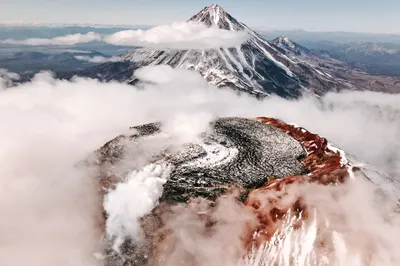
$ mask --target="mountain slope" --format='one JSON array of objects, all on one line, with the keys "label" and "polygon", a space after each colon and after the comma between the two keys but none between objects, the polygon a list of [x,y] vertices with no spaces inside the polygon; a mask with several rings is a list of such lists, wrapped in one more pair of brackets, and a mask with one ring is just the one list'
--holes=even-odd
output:
[{"label": "mountain slope", "polygon": [[[274,94],[289,98],[294,98],[299,96],[310,88],[315,93],[321,95],[328,91],[337,90],[350,87],[347,83],[322,72],[311,65],[289,55],[275,44],[267,41],[254,31],[234,18],[217,5],[210,5],[188,20],[192,22],[202,23],[210,27],[215,27],[232,31],[245,31],[250,35],[249,39],[238,47],[200,50],[157,50],[145,48],[138,48],[123,55],[123,59],[137,67],[163,64],[197,71],[211,84],[218,87],[228,86],[240,91],[247,92],[259,96]],[[117,62],[109,65],[110,71],[116,68],[115,65],[124,63]],[[125,81],[129,83],[135,80],[135,76]],[[109,74],[105,76],[119,76]]]},{"label": "mountain slope", "polygon": [[[203,264],[194,259],[202,256],[202,248],[188,249],[186,243],[198,243],[198,233],[203,241],[214,239],[223,241],[222,249],[212,253],[206,252],[204,256],[214,258],[213,254],[224,257],[225,253],[233,238],[225,237],[226,232],[237,235],[239,251],[233,263],[263,244],[277,246],[276,232],[280,231],[282,223],[294,213],[295,220],[290,219],[290,225],[279,236],[287,237],[289,246],[301,245],[303,238],[312,243],[309,253],[321,247],[320,243],[330,243],[337,232],[331,229],[330,225],[336,222],[339,213],[351,218],[360,213],[343,211],[344,202],[354,203],[354,197],[348,198],[353,193],[362,199],[353,206],[368,209],[370,205],[381,206],[384,201],[396,207],[400,193],[400,184],[395,180],[336,147],[323,137],[277,119],[264,117],[253,119],[234,117],[221,117],[210,123],[210,127],[197,140],[178,147],[174,146],[173,135],[163,130],[162,123],[153,123],[133,127],[131,133],[114,138],[97,150],[95,156],[85,162],[99,168],[98,180],[105,194],[103,200],[106,249],[103,254],[105,266],[130,265],[134,266],[197,265],[292,265],[287,258],[287,252],[281,252],[281,248],[270,253],[264,249],[262,254],[270,255],[277,263],[251,263]],[[142,154],[144,143],[163,143],[158,151],[141,157],[143,165],[138,168],[131,154]],[[152,196],[148,210],[143,213],[137,211],[138,201],[146,196],[149,190]],[[314,237],[310,238],[303,226],[299,226],[299,222],[311,222],[315,227]],[[378,202],[363,197],[367,184],[374,188],[372,195],[380,197]],[[319,195],[322,204],[307,200],[308,194]],[[337,206],[331,216],[325,216],[327,206]],[[301,242],[289,238],[296,232],[302,233]],[[302,259],[305,253],[291,252],[294,258]],[[360,231],[352,224],[344,233]],[[218,206],[223,206],[218,216],[213,214]],[[228,231],[218,229],[224,224],[229,224]],[[249,211],[255,214],[254,220],[248,219]],[[236,223],[240,217],[247,217],[243,223]],[[232,200],[235,204],[226,205],[225,199]],[[300,265],[314,265],[309,260]],[[371,218],[371,212],[367,211],[364,215]],[[137,224],[134,231],[130,230],[132,224]],[[160,189],[150,185],[160,183]],[[242,204],[247,208],[238,208],[237,204]],[[313,219],[324,222],[312,223]],[[318,252],[325,250],[325,245]],[[137,238],[138,231],[141,237]]]}]

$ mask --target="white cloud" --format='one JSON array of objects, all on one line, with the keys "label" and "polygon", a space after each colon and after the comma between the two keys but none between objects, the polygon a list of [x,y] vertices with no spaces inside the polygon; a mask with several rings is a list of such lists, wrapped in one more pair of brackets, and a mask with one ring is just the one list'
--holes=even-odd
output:
[{"label": "white cloud", "polygon": [[[0,132],[0,142],[3,147],[0,153],[1,162],[0,177],[0,209],[2,216],[0,223],[0,240],[2,244],[0,250],[0,264],[41,266],[60,265],[99,265],[92,253],[101,250],[101,212],[102,205],[96,184],[90,169],[78,169],[74,165],[107,140],[125,129],[130,123],[125,114],[129,113],[130,104],[114,98],[119,96],[115,94],[117,88],[107,96],[103,95],[97,98],[94,92],[96,84],[86,91],[84,83],[55,82],[50,76],[41,74],[33,82],[0,92],[0,121],[7,124]],[[111,110],[104,108],[113,97],[122,107]],[[91,119],[99,116],[103,119]]]},{"label": "white cloud", "polygon": [[[56,80],[48,73],[38,74],[31,83],[20,84],[8,90],[0,90],[0,124],[5,125],[0,132],[0,210],[2,216],[0,223],[0,265],[56,265],[101,265],[93,257],[93,252],[101,251],[100,242],[102,221],[101,217],[102,203],[92,170],[74,166],[107,141],[124,132],[131,126],[156,121],[166,121],[166,133],[176,136],[173,141],[161,139],[140,143],[140,148],[130,157],[129,166],[139,170],[148,164],[148,155],[160,150],[166,144],[194,139],[215,116],[272,116],[300,125],[329,139],[344,149],[381,168],[394,176],[400,177],[400,96],[369,92],[351,92],[325,95],[321,100],[305,98],[294,101],[273,97],[260,101],[248,96],[239,96],[229,89],[217,89],[209,86],[199,74],[181,69],[175,70],[165,66],[143,68],[135,74],[151,82],[140,90],[128,85],[114,82],[104,83],[89,79],[77,78],[71,81]],[[393,256],[393,248],[399,248],[387,234],[389,228],[393,236],[399,236],[399,227],[388,227],[381,223],[383,218],[393,215],[387,207],[378,211],[375,206],[352,198],[339,201],[325,193],[324,206],[331,204],[334,211],[348,203],[354,204],[342,211],[348,221],[358,221],[355,216],[366,218],[375,217],[375,232],[386,232],[381,238],[375,238],[397,246],[387,248],[383,245],[379,249]],[[184,243],[195,243],[194,239],[200,239],[204,245],[224,240],[222,233],[211,243],[201,235],[192,236],[186,233]],[[370,200],[371,190],[366,187],[364,196],[359,198]],[[229,219],[223,219],[225,229],[230,233]],[[363,225],[360,232],[372,233],[367,225]],[[154,194],[146,194],[152,198],[149,206],[154,204]],[[208,256],[207,250],[202,247],[202,256]],[[231,234],[228,241],[237,246]],[[241,221],[235,221],[234,228],[241,225]],[[348,228],[354,231],[358,228],[350,224]],[[368,208],[352,212],[351,208]],[[331,218],[331,213],[325,213],[323,217]],[[219,245],[217,250],[223,250],[224,245]],[[144,208],[140,214],[147,212],[149,208]],[[369,234],[373,239],[378,236]]]},{"label": "white cloud", "polygon": [[175,69],[170,66],[166,65],[158,65],[156,66],[149,66],[143,67],[139,69],[134,72],[135,77],[136,77],[142,81],[146,82],[150,82],[161,85],[165,84],[169,84],[175,82],[181,78],[182,86],[190,84],[192,85],[196,83],[196,87],[207,87],[207,83],[201,75],[194,71],[190,71],[180,68]]},{"label": "white cloud", "polygon": [[0,67],[0,90],[7,87],[11,86],[14,82],[20,79],[20,76],[16,73],[9,72],[5,69],[1,69]]},{"label": "white cloud", "polygon": [[82,61],[86,61],[92,63],[98,63],[113,62],[117,62],[122,61],[122,58],[120,57],[115,56],[108,58],[101,56],[92,56],[94,57],[88,56],[75,56],[75,59]]},{"label": "white cloud", "polygon": [[[125,238],[133,236],[136,241],[140,242],[141,229],[140,218],[149,213],[155,207],[156,203],[161,196],[163,190],[162,186],[166,183],[169,176],[172,170],[171,166],[166,164],[160,165],[150,164],[139,171],[135,171],[129,174],[124,182],[119,183],[115,189],[106,195],[104,202],[104,209],[108,215],[106,227],[107,236],[111,238],[116,237],[114,249],[119,252],[119,244],[122,244]],[[138,204],[131,204],[135,202]]]},{"label": "white cloud", "polygon": [[101,35],[94,32],[90,32],[85,34],[74,34],[57,37],[49,39],[47,38],[31,38],[23,40],[18,40],[8,39],[0,42],[5,44],[28,45],[32,46],[53,45],[61,46],[65,45],[68,46],[83,43],[87,43],[95,41],[101,41],[102,39]]},{"label": "white cloud", "polygon": [[[94,80],[77,78],[71,82],[56,80],[48,73],[40,73],[29,83],[24,83],[6,90],[0,90],[0,123],[7,125],[0,132],[0,165],[0,210],[2,217],[0,224],[0,264],[43,266],[56,265],[101,265],[94,258],[93,253],[101,250],[102,203],[92,169],[76,168],[76,163],[82,160],[107,141],[122,133],[126,132],[130,126],[151,121],[169,119],[184,110],[170,105],[169,88],[177,86],[177,81],[171,81],[160,94],[167,98],[158,100],[159,88],[153,87],[145,91],[139,91],[128,85],[116,83],[101,83]],[[139,153],[135,161],[145,160],[146,156]],[[152,141],[146,151],[155,145]],[[170,108],[175,109],[168,113],[163,113]],[[186,134],[178,130],[177,134]]]},{"label": "white cloud", "polygon": [[[162,242],[166,248],[158,252],[158,259],[163,262],[163,266],[187,265],[206,266],[212,265],[235,266],[239,266],[238,262],[243,255],[244,246],[242,237],[246,235],[248,229],[254,225],[255,217],[254,211],[238,203],[235,193],[227,196],[219,198],[214,209],[210,207],[209,202],[203,199],[194,200],[188,204],[179,204],[167,210],[169,219],[162,219],[166,230],[171,233],[166,235]],[[267,264],[254,264],[248,266],[271,265]]]},{"label": "white cloud", "polygon": [[249,36],[247,32],[243,31],[238,32],[225,30],[213,27],[208,27],[201,23],[189,22],[178,22],[168,25],[158,26],[150,29],[142,30],[125,30],[109,35],[102,35],[92,32],[85,34],[77,34],[62,36],[50,39],[38,38],[33,38],[22,40],[16,40],[10,39],[2,41],[0,43],[11,44],[30,45],[34,46],[47,45],[73,45],[81,43],[86,43],[96,41],[103,41],[112,45],[131,46],[135,46],[159,49],[207,49],[223,47],[226,48],[235,47],[243,43]]},{"label": "white cloud", "polygon": [[116,45],[136,46],[152,48],[173,49],[207,49],[223,47],[227,48],[231,47],[235,47],[243,43],[249,37],[246,31],[230,31],[212,27],[208,27],[201,23],[187,22],[182,22],[169,25],[158,26],[147,30],[128,30],[115,33],[104,38],[105,42]]}]

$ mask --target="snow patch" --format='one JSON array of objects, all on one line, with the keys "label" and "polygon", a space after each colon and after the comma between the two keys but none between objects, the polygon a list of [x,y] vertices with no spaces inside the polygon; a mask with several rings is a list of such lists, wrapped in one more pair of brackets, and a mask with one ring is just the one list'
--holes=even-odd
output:
[{"label": "snow patch", "polygon": [[183,167],[216,167],[220,165],[223,165],[227,163],[236,158],[239,152],[237,148],[234,147],[230,148],[220,144],[213,144],[211,145],[204,142],[198,142],[197,144],[201,146],[206,152],[206,156],[191,161],[183,165]]},{"label": "snow patch", "polygon": [[[266,56],[278,66],[284,70],[287,74],[288,76],[293,77],[295,76],[293,72],[287,67],[282,63],[278,61],[263,47],[256,41],[258,40],[254,40],[253,42]],[[256,36],[254,36],[264,44],[271,46],[267,42],[261,39],[260,37]]]}]

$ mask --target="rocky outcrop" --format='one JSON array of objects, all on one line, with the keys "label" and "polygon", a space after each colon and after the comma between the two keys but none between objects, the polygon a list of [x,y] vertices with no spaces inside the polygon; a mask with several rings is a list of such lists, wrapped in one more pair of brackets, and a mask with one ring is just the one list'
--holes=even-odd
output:
[{"label": "rocky outcrop", "polygon": [[[235,204],[229,206],[243,213],[243,216],[250,215],[255,218],[250,221],[242,221],[240,235],[241,243],[235,246],[245,254],[245,250],[268,242],[282,225],[289,212],[300,221],[308,219],[311,214],[301,195],[292,192],[295,187],[304,184],[315,184],[327,186],[344,184],[359,173],[374,182],[380,178],[387,177],[371,174],[371,170],[355,162],[353,158],[331,144],[326,139],[303,128],[272,118],[260,117],[255,119],[233,118],[219,118],[210,124],[210,129],[203,133],[197,141],[186,143],[172,150],[168,144],[147,158],[149,163],[166,163],[173,166],[170,176],[163,186],[163,191],[158,204],[151,212],[141,218],[140,223],[143,231],[142,240],[138,243],[128,237],[122,241],[116,252],[115,239],[109,238],[110,245],[106,252],[106,264],[114,266],[121,265],[172,265],[173,247],[179,246],[179,237],[174,232],[170,224],[174,217],[183,213],[189,217],[198,219],[202,225],[200,233],[203,237],[212,237],[217,228],[226,222],[224,217],[216,215],[220,209],[225,207],[223,198],[231,198]],[[149,137],[152,142],[157,142],[157,136],[164,136],[162,124],[154,123],[132,128],[133,132],[130,136],[120,136],[109,142],[99,149],[96,163],[101,171],[99,172],[101,183],[106,192],[122,179],[110,170],[121,162],[125,160],[123,175],[134,170],[137,165],[131,163],[130,149],[138,149],[137,143]],[[198,265],[195,258],[181,252],[194,265]],[[161,138],[161,142],[171,142],[168,138]]]}]

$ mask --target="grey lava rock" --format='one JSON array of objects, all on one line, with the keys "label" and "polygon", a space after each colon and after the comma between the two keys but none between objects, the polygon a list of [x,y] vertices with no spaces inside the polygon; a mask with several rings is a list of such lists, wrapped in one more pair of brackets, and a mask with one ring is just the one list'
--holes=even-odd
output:
[{"label": "grey lava rock", "polygon": [[[233,118],[220,118],[210,124],[210,130],[202,134],[198,142],[185,144],[183,148],[177,152],[171,153],[166,151],[156,155],[153,162],[167,162],[173,165],[174,169],[165,185],[161,201],[184,202],[193,197],[202,197],[214,200],[231,186],[238,186],[245,189],[252,189],[261,187],[267,183],[270,177],[279,178],[290,175],[304,174],[308,170],[298,161],[307,155],[300,143],[275,127],[251,119],[231,117]],[[123,158],[125,153],[129,152],[128,148],[123,145],[124,141],[135,142],[146,136],[160,134],[162,130],[162,124],[153,123],[133,128],[136,132],[130,136],[120,136],[104,145],[99,151],[101,163],[115,163]]]}]

